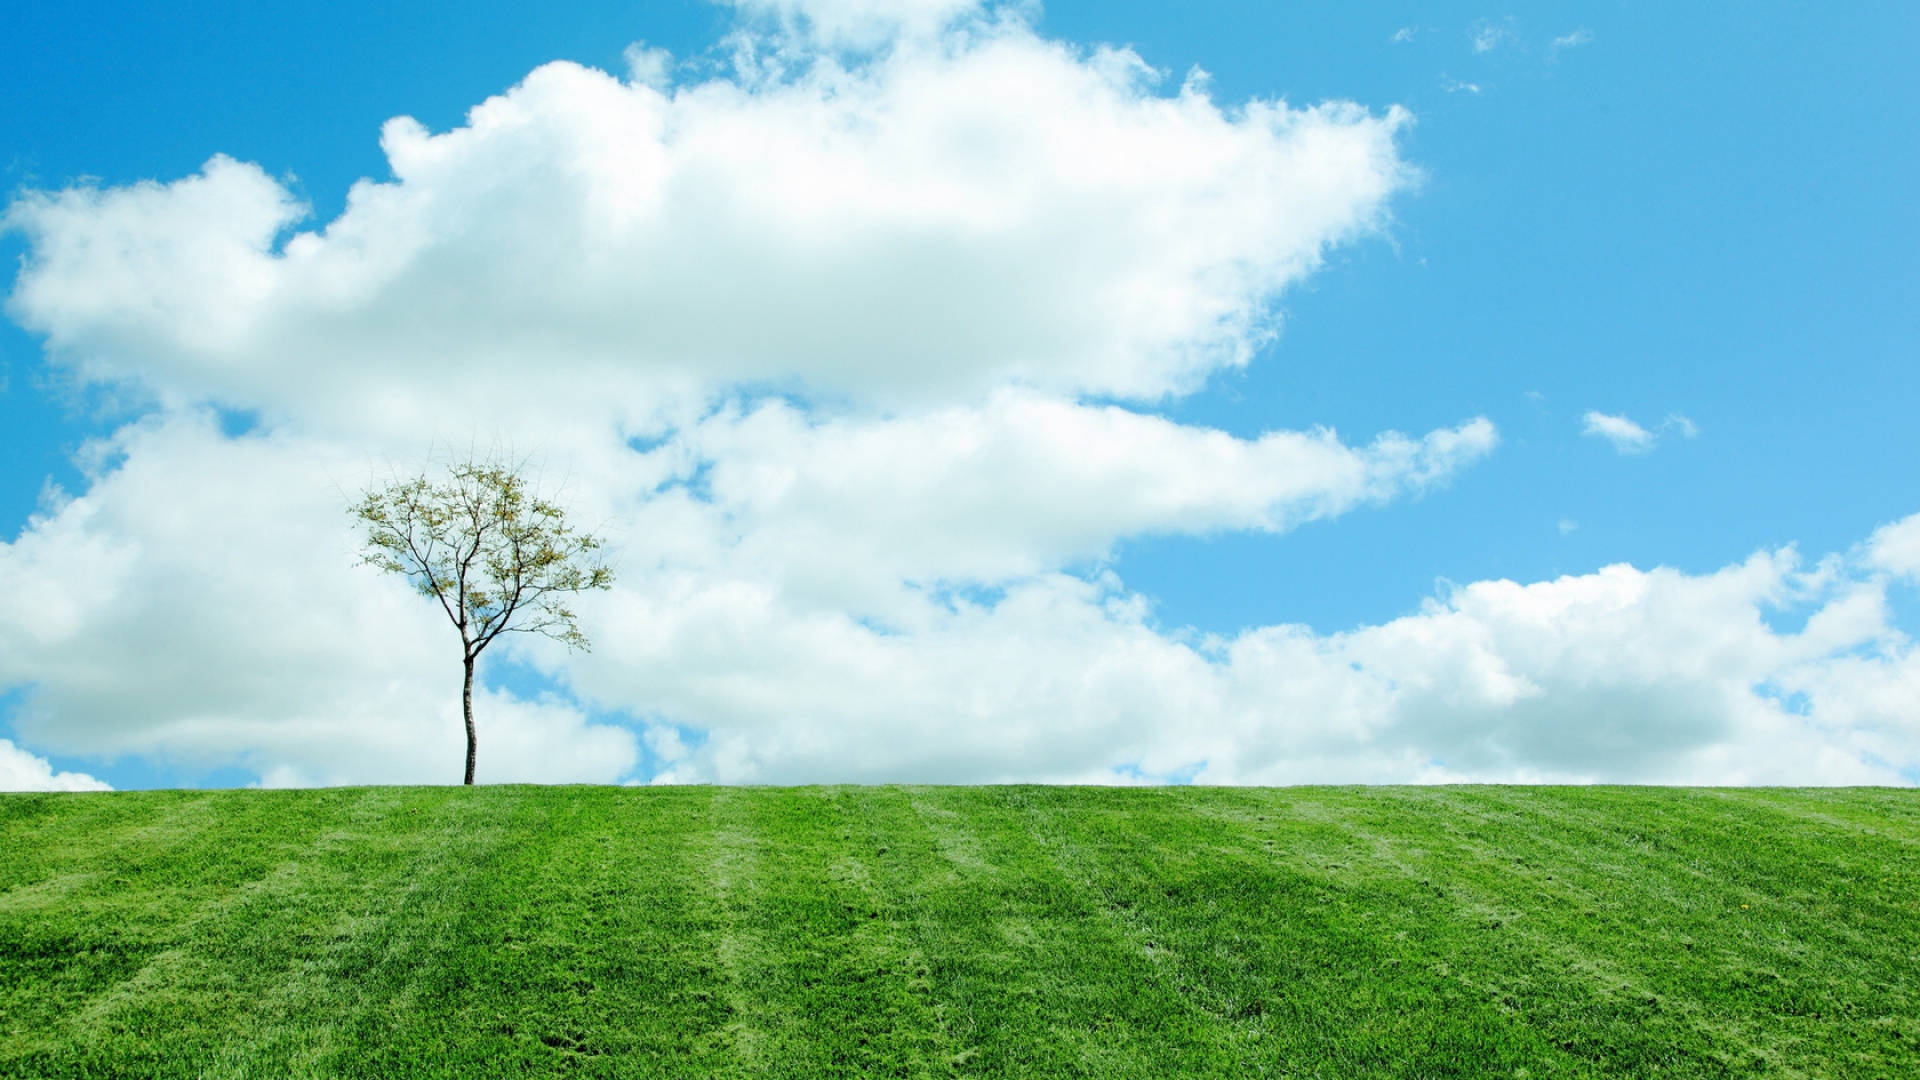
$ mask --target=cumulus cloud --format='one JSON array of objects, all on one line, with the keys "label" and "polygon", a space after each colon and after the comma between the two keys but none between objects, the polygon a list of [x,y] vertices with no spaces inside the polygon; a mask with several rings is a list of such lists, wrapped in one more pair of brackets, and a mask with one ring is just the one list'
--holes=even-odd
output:
[{"label": "cumulus cloud", "polygon": [[[1250,441],[1116,408],[1077,405],[1013,394],[984,409],[945,409],[917,418],[811,421],[790,404],[721,411],[643,451],[617,439],[555,451],[550,475],[565,479],[582,522],[609,522],[625,581],[609,602],[584,604],[600,657],[617,671],[641,648],[629,635],[680,634],[680,594],[694,611],[762,600],[804,624],[922,626],[941,620],[953,587],[1022,587],[1070,562],[1098,559],[1118,537],[1141,533],[1283,528],[1438,484],[1491,449],[1495,432],[1484,420],[1410,439],[1391,434],[1354,448],[1326,432],[1278,432]],[[147,754],[195,766],[242,763],[273,783],[451,779],[459,756],[456,641],[440,613],[399,583],[356,565],[345,494],[381,469],[362,449],[273,428],[230,439],[206,411],[160,415],[125,429],[89,454],[104,466],[84,494],[61,501],[0,550],[0,588],[21,601],[0,614],[0,685],[29,685],[14,726],[32,745],[68,753]],[[492,692],[479,701],[482,780],[618,780],[640,759],[632,731],[592,721],[573,704]],[[724,679],[783,649],[796,630],[721,607],[723,625],[692,632],[725,647]],[[635,686],[632,693],[594,695],[607,709],[639,717],[659,710],[675,691]],[[524,647],[559,676],[597,660]]]},{"label": "cumulus cloud", "polygon": [[1616,781],[1703,783],[1903,783],[1919,765],[1920,712],[1911,695],[1920,654],[1887,620],[1882,594],[1870,581],[1777,549],[1706,575],[1623,566],[1532,584],[1487,580],[1455,589],[1400,620],[1331,635],[1282,624],[1224,637],[1172,634],[1153,628],[1150,607],[1116,580],[1049,575],[1016,584],[994,599],[931,598],[921,621],[885,629],[791,603],[768,588],[661,578],[603,607],[612,648],[579,668],[579,686],[613,701],[650,693],[664,721],[700,728],[702,743],[678,749],[661,780],[1092,780],[1142,776],[1228,783],[1443,780]]},{"label": "cumulus cloud", "polygon": [[[801,424],[788,405],[718,413],[660,446],[608,448],[627,467],[579,466],[609,476],[579,501],[618,524],[621,582],[581,606],[596,649],[576,657],[536,640],[518,652],[600,710],[640,720],[643,730],[592,722],[573,701],[487,693],[480,702],[482,779],[626,780],[645,745],[655,766],[635,778],[680,781],[1195,779],[1226,783],[1495,779],[1699,782],[1901,782],[1918,761],[1920,658],[1886,613],[1886,574],[1903,570],[1916,517],[1879,530],[1856,553],[1807,563],[1790,550],[1766,551],[1710,575],[1624,566],[1532,584],[1490,580],[1450,589],[1402,619],[1334,634],[1283,624],[1219,637],[1158,625],[1151,604],[1109,569],[1069,574],[1059,564],[1144,528],[1279,527],[1443,475],[1492,436],[1480,426],[1347,447],[1321,432],[1239,440],[1124,411],[1013,396],[992,412],[937,411],[911,432],[886,419]],[[230,440],[209,415],[152,420],[117,436],[89,490],[51,508],[0,554],[0,587],[27,600],[0,624],[0,683],[32,683],[15,725],[31,744],[70,753],[146,753],[186,763],[241,763],[272,784],[453,779],[460,757],[452,632],[398,582],[356,567],[336,485],[368,475],[365,457],[339,446],[270,430]],[[1122,506],[1092,524],[1040,512],[1047,495],[1083,488]],[[1087,462],[1034,449],[1060,433],[1111,458]],[[1189,492],[1163,454],[1227,480]],[[1309,478],[1243,492],[1268,471]],[[940,491],[972,507],[940,518]],[[1099,425],[1120,425],[1128,438],[1088,438]]]},{"label": "cumulus cloud", "polygon": [[[13,719],[17,735],[31,745],[70,754],[145,754],[194,767],[239,764],[276,783],[459,779],[458,643],[438,611],[358,566],[336,478],[365,475],[366,462],[348,451],[292,436],[268,434],[229,440],[206,413],[155,417],[124,429],[94,453],[121,463],[96,474],[87,492],[34,519],[15,542],[0,547],[0,590],[19,601],[0,611],[0,684],[28,687]],[[615,779],[638,759],[636,739],[625,729],[587,723],[576,707],[491,694],[476,707],[486,720],[480,774],[492,780]]]},{"label": "cumulus cloud", "polygon": [[1900,521],[1878,528],[1869,538],[1866,545],[1866,562],[1874,569],[1920,581],[1920,514],[1915,514]]},{"label": "cumulus cloud", "polygon": [[1243,530],[1279,531],[1429,488],[1489,453],[1498,440],[1492,424],[1482,418],[1414,440],[1391,432],[1359,447],[1345,444],[1332,432],[1273,432],[1249,440],[1111,406],[1096,407],[1010,392],[983,408],[950,408],[905,418],[814,421],[784,402],[715,415],[689,432],[682,468],[700,470],[715,511],[756,565],[784,565],[786,574],[846,582],[1003,581],[1106,555],[1114,542],[1127,536]]},{"label": "cumulus cloud", "polygon": [[112,790],[109,785],[87,774],[67,771],[55,772],[49,762],[22,749],[9,740],[0,738],[0,791],[97,791]]},{"label": "cumulus cloud", "polygon": [[[0,685],[28,687],[12,722],[23,739],[52,750],[244,765],[270,784],[437,778],[457,758],[446,627],[402,587],[354,565],[342,504],[380,462],[416,460],[427,442],[501,439],[542,450],[585,522],[605,524],[628,568],[625,598],[643,606],[665,590],[770,601],[807,619],[893,627],[936,616],[955,589],[1019,590],[1098,561],[1125,535],[1284,528],[1432,488],[1497,442],[1489,422],[1350,444],[1323,430],[1235,438],[1085,397],[1148,403],[1244,362],[1275,333],[1274,300],[1335,245],[1374,231],[1414,176],[1395,149],[1408,115],[1345,104],[1214,103],[1199,78],[1172,89],[1131,51],[1048,42],[1015,15],[969,3],[747,2],[730,72],[684,84],[670,55],[640,43],[628,48],[626,80],[568,63],[547,64],[443,134],[398,117],[381,132],[392,178],[355,184],[339,218],[315,225],[290,189],[257,166],[220,155],[186,179],[24,194],[4,216],[29,244],[7,310],[46,339],[48,359],[77,379],[148,398],[152,413],[89,449],[89,487],[51,506],[0,552],[0,583],[32,602],[0,621]],[[649,752],[674,758],[676,738],[593,722],[574,703],[491,692],[481,704],[482,779],[616,779]],[[790,630],[745,623],[727,632],[751,651],[777,653]],[[675,691],[595,699],[616,714],[651,716]],[[223,434],[211,406],[252,411],[261,426],[240,439]]]},{"label": "cumulus cloud", "polygon": [[[381,132],[393,179],[355,184],[343,213],[324,227],[289,233],[307,209],[260,167],[217,155],[197,175],[173,182],[29,193],[5,217],[31,244],[8,310],[47,340],[50,357],[89,379],[134,380],[164,400],[208,400],[401,430],[438,418],[548,401],[553,411],[644,425],[677,396],[757,380],[884,406],[975,400],[1002,385],[1145,401],[1193,389],[1212,372],[1242,365],[1275,333],[1274,298],[1317,266],[1327,248],[1380,227],[1391,197],[1415,179],[1395,148],[1409,115],[1348,104],[1214,103],[1197,80],[1163,93],[1160,75],[1127,49],[1080,50],[1043,39],[1021,22],[977,15],[965,35],[899,39],[890,51],[845,64],[818,54],[806,69],[769,81],[747,72],[657,90],[660,66],[643,54],[637,83],[565,62],[546,65],[472,111],[465,126],[438,135],[402,116]],[[892,5],[844,4],[852,22]],[[815,19],[839,20],[842,5],[808,5]]]}]

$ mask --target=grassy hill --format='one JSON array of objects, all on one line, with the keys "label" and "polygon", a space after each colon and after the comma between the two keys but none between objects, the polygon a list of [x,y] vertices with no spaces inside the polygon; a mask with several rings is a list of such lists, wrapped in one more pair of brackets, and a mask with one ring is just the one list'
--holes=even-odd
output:
[{"label": "grassy hill", "polygon": [[0,796],[0,1076],[1293,1076],[1920,1076],[1920,794],[1907,791],[1465,788],[1103,790],[1078,788],[627,789],[507,787]]}]

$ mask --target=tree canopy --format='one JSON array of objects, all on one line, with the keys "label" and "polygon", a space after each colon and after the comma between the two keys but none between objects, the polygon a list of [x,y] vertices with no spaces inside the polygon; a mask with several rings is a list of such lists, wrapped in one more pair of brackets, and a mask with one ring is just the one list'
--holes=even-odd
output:
[{"label": "tree canopy", "polygon": [[461,637],[465,672],[463,706],[469,740],[465,783],[472,784],[476,741],[471,704],[473,670],[479,655],[504,633],[537,633],[584,651],[591,646],[567,600],[574,593],[611,587],[613,572],[604,561],[602,540],[571,525],[562,506],[533,492],[521,469],[497,457],[469,458],[448,464],[441,478],[425,472],[370,486],[349,511],[364,530],[362,562],[405,577],[421,594],[437,601]]}]

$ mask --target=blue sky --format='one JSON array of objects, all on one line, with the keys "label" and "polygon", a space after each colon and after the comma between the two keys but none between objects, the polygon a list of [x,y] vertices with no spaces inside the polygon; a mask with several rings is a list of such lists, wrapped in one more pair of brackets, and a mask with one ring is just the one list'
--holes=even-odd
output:
[{"label": "blue sky", "polygon": [[[819,733],[887,730],[818,686],[805,688],[819,728],[780,728],[745,704],[799,692],[769,673],[758,694],[649,694],[614,670],[691,662],[602,646],[592,666],[538,651],[497,666],[493,685],[528,712],[526,738],[537,742],[542,701],[592,735],[540,777],[590,779],[1076,779],[1137,776],[1241,782],[1365,779],[1915,780],[1920,720],[1893,688],[1912,685],[1915,593],[1898,524],[1920,509],[1914,404],[1920,401],[1920,146],[1920,88],[1910,75],[1920,24],[1910,5],[1477,5],[1053,4],[1026,13],[1028,41],[1060,43],[1082,61],[1110,43],[1166,74],[1145,96],[1170,98],[1196,66],[1224,116],[1246,100],[1353,101],[1377,118],[1396,105],[1412,115],[1390,135],[1401,179],[1324,247],[1324,262],[1253,294],[1258,314],[1281,328],[1242,364],[1216,363],[1196,389],[1137,395],[1099,378],[1045,389],[1087,410],[1109,406],[1239,438],[1328,427],[1354,447],[1392,430],[1416,437],[1484,417],[1498,444],[1446,466],[1444,477],[1324,512],[1137,521],[1012,569],[904,568],[893,586],[956,579],[995,598],[1056,573],[1087,583],[1117,577],[1104,601],[1139,604],[1138,628],[1230,683],[1166,705],[1224,709],[1220,736],[1167,743],[1148,716],[1101,734],[1098,723],[1035,759],[1018,750],[1061,716],[1097,715],[1113,688],[1014,720],[994,749],[902,734],[918,751],[866,762]],[[810,61],[838,47],[803,28],[858,6],[688,3],[573,6],[537,17],[508,7],[191,5],[163,16],[139,5],[32,5],[0,47],[4,181],[14,194],[180,181],[220,153],[258,168],[309,209],[296,231],[335,221],[356,179],[391,180],[380,125],[403,114],[441,135],[546,62],[565,59],[626,78],[635,41],[675,57],[666,92],[730,78],[731,34]],[[1502,657],[1495,672],[1538,690],[1539,717],[1495,693],[1479,709],[1395,704],[1381,720],[1324,718],[1352,693],[1268,715],[1259,687],[1241,686],[1204,639],[1253,641],[1262,628],[1304,626],[1331,653],[1481,583],[1591,580],[1604,567],[1669,568],[1683,591],[1790,544],[1801,556],[1728,618],[1786,634],[1865,587],[1882,599],[1876,621],[1777,672],[1723,672],[1681,691],[1672,672],[1593,675],[1574,660]],[[137,338],[113,337],[115,379],[76,376],[103,338],[68,307],[24,310],[19,286],[0,336],[3,535],[26,536],[50,482],[79,497],[108,475],[75,467],[85,441],[200,406],[260,410],[272,431],[372,455],[337,423],[182,377],[193,359],[145,362]],[[136,631],[80,618],[70,640],[18,649],[0,729],[26,752],[117,785],[332,781],[389,775],[302,757],[303,738],[189,736],[219,705],[187,700],[150,731],[84,714],[113,698],[77,676],[98,640]],[[1578,745],[1540,733],[1600,707],[1555,690],[1601,684],[1667,720],[1613,733],[1642,752],[1581,766]],[[819,601],[783,569],[772,586],[799,625],[828,616],[918,625],[881,601]],[[1719,717],[1728,685],[1764,704],[1795,678],[1828,710],[1792,740],[1751,701]],[[772,673],[780,624],[737,624],[739,666]],[[1657,440],[1632,454],[1588,431],[1590,413],[1632,420]],[[53,233],[24,226],[2,240],[10,267],[47,250]],[[1366,728],[1366,755],[1320,747],[1319,725]],[[990,406],[958,397],[877,405],[873,416]],[[799,409],[807,426],[864,417],[818,405],[853,392],[841,384]],[[893,708],[913,704],[965,671],[905,679]],[[726,535],[739,538],[803,525],[739,511]],[[141,526],[129,515],[88,535],[141,545]],[[911,654],[966,657],[945,627]],[[1019,532],[1021,507],[981,505],[995,528]],[[1792,770],[1815,744],[1853,765]],[[453,411],[432,437],[457,437],[484,422]],[[1829,553],[1858,564],[1803,581]],[[1615,648],[1568,630],[1570,652]],[[765,581],[730,563],[712,581]],[[1690,771],[1664,772],[1652,762],[1692,754]],[[641,554],[631,577],[677,563]],[[776,348],[753,371],[783,373]],[[1442,727],[1474,749],[1443,749]],[[1083,656],[1036,682],[1054,686]]]}]

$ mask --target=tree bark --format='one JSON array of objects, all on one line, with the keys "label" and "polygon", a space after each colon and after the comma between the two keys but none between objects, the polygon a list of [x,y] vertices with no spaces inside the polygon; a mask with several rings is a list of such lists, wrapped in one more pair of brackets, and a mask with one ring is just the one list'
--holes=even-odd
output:
[{"label": "tree bark", "polygon": [[472,656],[467,656],[464,662],[463,707],[467,744],[464,784],[470,786],[474,784],[477,739],[472,708],[472,691],[475,661]]}]

